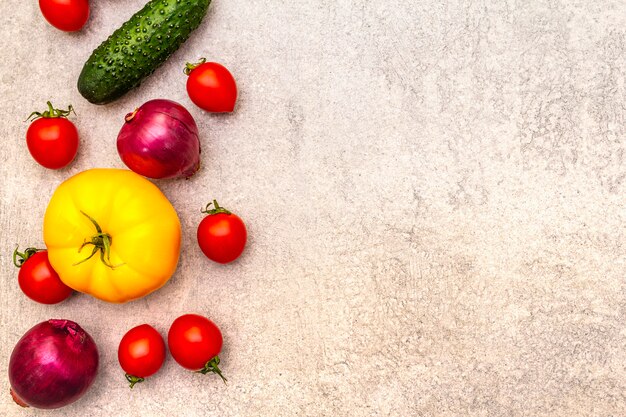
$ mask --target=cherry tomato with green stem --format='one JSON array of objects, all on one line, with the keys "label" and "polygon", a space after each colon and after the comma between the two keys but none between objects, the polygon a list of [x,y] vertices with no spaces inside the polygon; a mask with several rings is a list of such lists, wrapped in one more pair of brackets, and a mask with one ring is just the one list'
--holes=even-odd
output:
[{"label": "cherry tomato with green stem", "polygon": [[132,389],[136,383],[143,382],[145,378],[155,374],[161,367],[165,359],[165,343],[160,333],[153,327],[147,324],[142,324],[131,329],[124,335],[120,342],[118,350],[118,359],[121,366],[125,373],[126,378],[130,385]]},{"label": "cherry tomato with green stem", "polygon": [[225,383],[226,379],[218,366],[220,362],[219,354],[221,350],[223,342],[223,338],[220,330],[217,325],[207,318],[196,314],[187,314],[177,318],[172,324],[168,333],[168,347],[173,357],[178,364],[187,369],[205,374],[210,372],[219,375]]},{"label": "cherry tomato with green stem", "polygon": [[[247,231],[244,222],[236,215],[219,205],[215,199],[213,202],[208,204],[202,212],[208,215],[200,222],[197,231],[197,239],[202,252],[210,259],[216,262],[224,264],[234,261],[241,255],[245,247],[247,240]],[[213,208],[209,207],[213,204]]]},{"label": "cherry tomato with green stem", "polygon": [[72,32],[82,29],[89,17],[90,12],[88,0],[39,0],[40,9],[45,19],[53,26],[63,31]]},{"label": "cherry tomato with green stem", "polygon": [[18,275],[18,283],[23,293],[31,299],[39,303],[46,304],[57,304],[72,296],[73,290],[62,282],[59,276],[50,264],[47,251],[34,248],[28,248],[23,252],[19,252],[17,247],[13,254],[13,261],[16,267],[20,268]]},{"label": "cherry tomato with green stem", "polygon": [[67,110],[63,110],[55,109],[49,101],[47,101],[48,109],[42,113],[34,112],[26,119],[32,121],[27,131],[26,140],[28,149],[32,157],[41,165],[50,169],[60,169],[70,164],[74,159],[78,151],[79,141],[78,131],[73,123],[66,118],[73,110],[71,104]]},{"label": "cherry tomato with green stem", "polygon": [[209,112],[214,112],[218,113],[227,112],[233,112],[238,93],[236,83],[234,78],[227,68],[220,64],[215,62],[206,62],[206,58],[201,58],[198,63],[187,63],[184,72],[189,76],[186,84],[186,88],[191,101],[199,107]]}]

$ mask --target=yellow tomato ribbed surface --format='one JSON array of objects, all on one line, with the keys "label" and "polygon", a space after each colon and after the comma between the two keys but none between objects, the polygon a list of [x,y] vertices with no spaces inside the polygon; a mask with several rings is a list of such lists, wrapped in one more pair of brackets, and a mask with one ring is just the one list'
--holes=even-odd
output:
[{"label": "yellow tomato ribbed surface", "polygon": [[[174,273],[179,259],[181,238],[181,228],[179,219],[173,206],[154,184],[132,171],[116,169],[92,169],[80,173],[66,180],[55,191],[47,208],[44,219],[44,241],[47,247],[50,263],[66,285],[76,290],[109,302],[121,303],[142,297],[164,285]],[[110,244],[109,257],[100,249],[89,259],[84,261],[93,251],[95,246],[89,243],[80,248],[86,242],[91,242],[98,233],[95,225],[90,218],[100,227],[102,234],[108,237]]]}]

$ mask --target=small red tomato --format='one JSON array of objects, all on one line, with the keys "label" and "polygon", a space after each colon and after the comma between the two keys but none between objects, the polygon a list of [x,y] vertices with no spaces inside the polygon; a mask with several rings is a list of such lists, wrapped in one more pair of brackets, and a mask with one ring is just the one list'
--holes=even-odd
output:
[{"label": "small red tomato", "polygon": [[126,378],[130,383],[130,389],[138,382],[143,382],[145,378],[155,374],[161,367],[165,358],[165,343],[160,333],[154,328],[146,323],[133,328],[124,335],[120,342],[118,350],[118,359],[122,368],[126,373]]},{"label": "small red tomato", "polygon": [[34,118],[27,131],[26,138],[28,149],[33,158],[41,165],[50,169],[60,169],[70,164],[74,159],[77,153],[79,143],[78,132],[73,123],[66,118],[73,110],[71,105],[67,111],[53,108],[50,102],[47,102],[49,109],[42,113],[36,112],[32,113],[29,119]]},{"label": "small red tomato", "polygon": [[[216,262],[224,264],[231,262],[238,258],[243,251],[247,240],[247,231],[243,222],[238,216],[219,206],[215,199],[202,212],[208,214],[198,226],[197,237],[199,245],[203,253],[210,259]],[[213,209],[209,209],[211,204],[215,205]]]},{"label": "small red tomato", "polygon": [[69,32],[78,31],[84,26],[88,19],[90,13],[88,0],[39,0],[39,5],[42,13],[46,20],[53,26],[63,31]]},{"label": "small red tomato", "polygon": [[33,248],[27,248],[24,253],[18,252],[16,247],[13,256],[14,264],[20,268],[18,275],[18,282],[21,289],[26,296],[35,301],[44,304],[57,304],[69,298],[73,290],[62,282],[59,276],[52,267],[48,259],[48,252],[44,250],[40,250]]},{"label": "small red tomato", "polygon": [[209,112],[232,112],[236,103],[237,95],[237,86],[234,78],[227,68],[218,63],[212,62],[206,62],[206,59],[202,58],[199,63],[186,65],[185,72],[189,77],[186,86],[188,94],[193,103],[199,107]]},{"label": "small red tomato", "polygon": [[168,346],[173,358],[183,367],[187,369],[200,372],[204,374],[211,372],[218,374],[225,381],[226,381],[218,366],[220,360],[218,355],[221,350],[223,342],[222,334],[217,326],[210,320],[202,316],[194,314],[187,314],[177,318],[171,325],[168,335]]}]

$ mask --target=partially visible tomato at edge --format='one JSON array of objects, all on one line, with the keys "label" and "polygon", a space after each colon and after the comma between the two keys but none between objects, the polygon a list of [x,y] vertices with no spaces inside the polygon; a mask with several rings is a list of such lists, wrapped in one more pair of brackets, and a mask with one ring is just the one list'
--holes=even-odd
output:
[{"label": "partially visible tomato at edge", "polygon": [[186,84],[186,88],[191,101],[199,107],[209,112],[221,113],[222,112],[233,112],[238,94],[236,83],[234,78],[227,68],[220,64],[215,62],[207,62],[203,59],[198,64],[187,64],[185,72],[189,77]]},{"label": "partially visible tomato at edge", "polygon": [[50,264],[47,251],[39,251],[29,256],[21,265],[18,275],[18,283],[23,293],[31,299],[42,304],[57,304],[69,298],[74,291],[62,282],[59,277]]},{"label": "partially visible tomato at edge", "polygon": [[45,19],[53,26],[63,31],[72,32],[82,29],[89,17],[90,13],[88,0],[39,0],[40,9]]}]

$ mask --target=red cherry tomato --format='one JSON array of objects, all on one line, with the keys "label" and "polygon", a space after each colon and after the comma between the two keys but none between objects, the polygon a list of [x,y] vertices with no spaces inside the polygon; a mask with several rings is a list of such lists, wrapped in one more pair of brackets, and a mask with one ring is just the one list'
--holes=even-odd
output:
[{"label": "red cherry tomato", "polygon": [[160,333],[154,328],[147,324],[143,324],[129,330],[123,337],[120,342],[118,350],[118,359],[122,368],[126,373],[126,377],[129,382],[131,389],[137,382],[142,382],[145,378],[154,374],[161,368],[165,358],[165,343]]},{"label": "red cherry tomato", "polygon": [[39,0],[39,5],[42,13],[46,20],[53,26],[63,31],[69,32],[78,31],[84,26],[88,19],[90,13],[88,0]]},{"label": "red cherry tomato", "polygon": [[44,304],[57,304],[69,298],[73,290],[62,282],[59,276],[52,267],[48,259],[48,253],[44,250],[39,250],[32,248],[28,248],[22,253],[15,249],[13,256],[15,265],[19,267],[18,280],[19,285],[24,294],[34,301]]},{"label": "red cherry tomato", "polygon": [[[222,209],[214,199],[213,203],[209,203],[204,211],[207,215],[201,222],[198,227],[197,234],[198,243],[203,253],[210,259],[216,262],[224,264],[231,262],[238,258],[243,251],[247,240],[247,231],[244,223],[238,216],[223,208]],[[211,204],[215,205],[213,209],[208,209]]]},{"label": "red cherry tomato", "polygon": [[187,369],[200,372],[204,374],[211,372],[218,374],[226,382],[218,366],[220,361],[218,355],[221,350],[223,342],[222,334],[217,326],[210,320],[202,316],[194,314],[187,314],[177,318],[171,325],[168,335],[168,346],[173,358],[183,367]]},{"label": "red cherry tomato", "polygon": [[237,88],[235,80],[231,73],[225,67],[218,63],[212,62],[208,62],[203,58],[198,64],[186,64],[185,73],[189,76],[186,86],[188,94],[193,103],[199,107],[209,112],[232,112],[236,103],[237,95]]},{"label": "red cherry tomato", "polygon": [[26,139],[29,151],[33,158],[41,165],[50,169],[60,169],[70,164],[74,159],[77,153],[79,142],[77,129],[71,121],[67,120],[66,116],[73,110],[71,105],[67,111],[54,109],[49,101],[48,103],[49,109],[43,113],[34,112],[30,117],[36,117],[27,130]]}]

